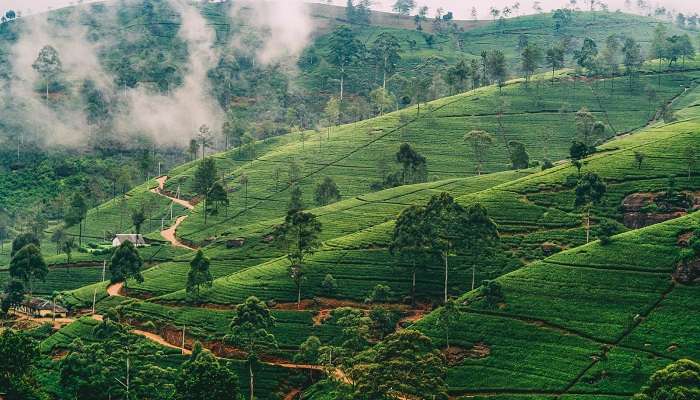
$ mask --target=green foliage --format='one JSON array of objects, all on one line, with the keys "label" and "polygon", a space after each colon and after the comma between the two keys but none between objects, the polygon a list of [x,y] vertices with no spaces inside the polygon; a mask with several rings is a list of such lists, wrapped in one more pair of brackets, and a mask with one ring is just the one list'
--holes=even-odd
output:
[{"label": "green foliage", "polygon": [[597,62],[598,50],[597,45],[595,41],[589,38],[585,38],[582,45],[581,49],[574,52],[574,57],[578,65],[582,68],[587,69],[591,74],[597,67]]},{"label": "green foliage", "polygon": [[446,366],[444,356],[438,351],[434,349],[431,340],[417,331],[409,330],[403,330],[388,337],[378,345],[357,357],[351,373],[354,378],[356,398],[367,399],[386,399],[393,398],[398,394],[423,398],[447,399],[447,389],[445,384]]},{"label": "green foliage", "polygon": [[39,239],[32,233],[25,233],[17,236],[12,242],[11,253],[9,254],[13,257],[22,249],[26,246],[32,244],[39,249],[41,245]]},{"label": "green foliage", "polygon": [[[132,367],[129,371],[130,395],[161,400],[171,399],[175,391],[173,383],[175,376],[174,368],[160,366],[166,354],[153,352],[153,344],[128,333],[125,327],[110,321],[98,322],[84,327],[92,330],[88,337],[79,338],[68,344],[68,354],[58,362],[58,374],[59,382],[66,396],[72,398],[89,398],[99,400],[106,400],[113,397],[126,395],[124,386],[120,382],[126,382],[125,362],[128,358]],[[96,368],[103,372],[99,374],[93,373]]]},{"label": "green foliage", "polygon": [[355,354],[365,349],[369,346],[369,341],[371,338],[371,332],[372,320],[361,310],[348,307],[341,307],[333,310],[331,314],[332,318],[332,322],[341,327],[342,331],[342,348],[351,354]]},{"label": "green foliage", "polygon": [[459,313],[458,305],[453,299],[449,299],[448,301],[444,303],[439,312],[437,319],[442,326],[445,331],[445,340],[446,348],[449,349],[450,347],[450,331],[452,327],[457,321],[459,318]]},{"label": "green foliage", "polygon": [[[208,212],[218,213],[219,207],[223,207],[227,208],[229,204],[228,194],[221,184],[215,182],[210,189],[208,193],[207,198],[208,202],[213,203],[214,209]],[[246,192],[248,183],[247,179],[242,179]],[[242,178],[246,176],[244,174]]]},{"label": "green foliage", "polygon": [[27,333],[6,329],[0,333],[0,357],[3,361],[0,365],[0,386],[3,390],[3,394],[9,399],[13,399],[42,400],[47,398],[42,392],[39,385],[36,380],[36,369],[38,362],[39,354],[37,345]]},{"label": "green foliage", "polygon": [[371,330],[373,336],[381,340],[387,335],[394,332],[401,317],[401,312],[397,309],[379,306],[375,306],[370,310],[369,315],[371,322]]},{"label": "green foliage", "polygon": [[297,303],[299,307],[301,299],[301,287],[304,277],[304,266],[303,261],[306,256],[313,253],[320,244],[319,236],[321,232],[321,224],[317,220],[314,214],[296,210],[290,210],[287,215],[283,224],[276,227],[273,236],[280,247],[285,251],[290,264],[290,275],[292,279],[297,287]]},{"label": "green foliage", "polygon": [[316,188],[314,197],[317,205],[323,206],[332,203],[339,201],[341,197],[340,192],[337,186],[331,177],[324,177],[323,182],[319,184]]},{"label": "green foliage", "polygon": [[416,151],[407,143],[403,143],[396,154],[395,157],[396,162],[402,165],[401,180],[402,184],[416,183],[425,181],[427,176],[427,162],[424,156],[423,156]]},{"label": "green foliage", "polygon": [[111,283],[124,282],[124,287],[126,291],[128,288],[128,280],[132,279],[141,284],[144,280],[141,270],[143,266],[143,261],[134,244],[127,240],[117,247],[111,259],[111,263],[109,268],[111,276]]},{"label": "green foliage", "polygon": [[600,241],[602,245],[608,245],[613,242],[611,237],[619,233],[624,229],[619,223],[605,219],[599,223],[597,227],[597,236]]},{"label": "green foliage", "polygon": [[25,288],[22,282],[18,280],[13,279],[8,282],[4,289],[4,295],[0,304],[0,309],[2,312],[2,314],[6,314],[12,307],[16,307],[20,305],[24,299],[25,292]]},{"label": "green foliage", "polygon": [[210,261],[200,249],[190,263],[190,270],[188,274],[186,290],[188,294],[196,301],[199,299],[200,291],[201,287],[211,287],[213,282],[213,278],[210,272]]},{"label": "green foliage", "polygon": [[365,300],[366,303],[372,303],[379,302],[377,303],[387,302],[393,295],[392,291],[390,287],[386,285],[378,284],[369,292],[367,297]]},{"label": "green foliage", "polygon": [[295,184],[296,185],[292,185],[290,192],[290,199],[287,208],[289,212],[305,209],[304,204],[302,198],[302,194],[300,186]]},{"label": "green foliage", "polygon": [[36,280],[44,281],[49,271],[41,253],[39,248],[33,244],[28,244],[22,248],[15,254],[10,263],[9,271],[11,277],[21,281],[25,284],[29,292],[33,293],[33,285]]},{"label": "green foliage", "polygon": [[136,231],[136,235],[141,233],[141,227],[144,222],[146,219],[145,212],[143,208],[138,209],[132,210],[131,215],[132,223],[134,226]]},{"label": "green foliage", "polygon": [[222,365],[214,356],[210,351],[201,349],[193,353],[189,360],[184,362],[175,382],[176,398],[180,399],[195,400],[204,400],[208,399],[217,400],[238,400],[242,398],[238,385],[238,375],[226,365]]},{"label": "green foliage", "polygon": [[324,279],[321,283],[321,287],[323,291],[324,294],[328,296],[333,295],[337,289],[338,285],[336,279],[330,274],[326,274],[325,278]]},{"label": "green foliage", "polygon": [[277,347],[277,341],[274,335],[268,332],[275,326],[275,320],[266,305],[261,301],[255,297],[249,297],[244,303],[237,306],[235,315],[231,323],[231,335],[227,336],[227,340],[242,349],[247,353],[249,369],[250,383],[249,389],[251,398],[254,398],[255,388],[255,382],[254,367],[261,352],[268,351]]},{"label": "green foliage", "polygon": [[601,177],[597,173],[589,172],[582,176],[577,185],[575,193],[576,195],[574,205],[578,207],[589,204],[597,204],[601,202],[607,190],[607,186]]},{"label": "green foliage", "polygon": [[469,143],[472,149],[474,156],[478,162],[477,172],[480,176],[482,170],[482,166],[486,159],[487,152],[490,147],[493,146],[494,142],[493,136],[488,132],[480,130],[474,130],[465,135],[464,140]]},{"label": "green foliage", "polygon": [[687,359],[683,359],[670,364],[666,367],[654,373],[649,380],[648,384],[644,387],[640,393],[634,396],[634,400],[660,400],[664,399],[685,400],[697,399],[700,395],[700,365],[693,361]]},{"label": "green foliage", "polygon": [[317,364],[320,355],[319,351],[321,347],[321,342],[318,337],[314,336],[310,336],[306,341],[301,344],[299,351],[294,357],[294,361],[298,363],[313,364]]},{"label": "green foliage", "polygon": [[505,301],[505,296],[504,296],[501,284],[497,281],[493,280],[485,280],[480,288],[480,294],[483,298],[486,305],[490,307],[494,307],[501,303]]},{"label": "green foliage", "polygon": [[511,150],[511,164],[514,169],[524,169],[529,167],[529,155],[524,145],[520,142],[514,141],[510,141],[509,146]]},{"label": "green foliage", "polygon": [[276,341],[273,335],[269,334],[269,330],[273,328],[275,324],[275,320],[266,305],[261,301],[254,297],[249,297],[246,301],[236,307],[236,313],[230,325],[232,334],[229,339],[233,343],[238,345],[246,351],[252,359],[257,356],[260,352],[266,350],[276,347]]}]

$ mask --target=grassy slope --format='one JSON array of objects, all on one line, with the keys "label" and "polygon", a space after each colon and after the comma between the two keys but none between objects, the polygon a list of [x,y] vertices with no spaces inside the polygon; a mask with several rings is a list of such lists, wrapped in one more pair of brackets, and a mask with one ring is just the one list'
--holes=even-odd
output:
[{"label": "grassy slope", "polygon": [[[700,214],[696,214],[616,236],[612,244],[605,246],[595,242],[560,253],[498,278],[503,287],[505,301],[496,308],[486,306],[475,291],[461,296],[462,313],[451,330],[451,345],[468,349],[478,343],[490,348],[489,356],[482,358],[468,358],[450,367],[448,381],[452,395],[473,398],[494,394],[500,399],[541,399],[563,394],[562,398],[587,398],[602,399],[628,397],[638,390],[652,372],[678,358],[700,359],[697,324],[692,320],[693,310],[700,306],[697,285],[687,286],[672,283],[670,275],[680,250],[677,244],[679,234],[692,230],[700,224]],[[668,125],[658,125],[641,133],[611,142],[604,147],[608,152],[592,157],[585,168],[603,175],[610,183],[611,195],[604,206],[595,210],[596,215],[613,213],[622,194],[635,190],[659,188],[657,176],[668,174],[683,176],[685,172],[684,160],[667,154],[681,154],[683,147],[697,146],[700,117],[696,107],[697,97],[695,91],[678,103],[689,106],[678,113],[686,120]],[[541,199],[561,199],[551,205],[565,207],[571,203],[570,193],[555,189],[572,167],[562,166],[549,171],[533,175],[475,194],[483,199],[491,197],[501,204],[510,194],[524,199],[540,191]],[[436,311],[413,326],[431,336],[438,345],[444,345],[445,327],[438,323]],[[632,154],[635,150],[644,152],[649,158],[640,171],[634,167]],[[683,187],[696,189],[700,183],[695,172],[691,179],[684,178]],[[634,369],[635,359],[641,360],[641,368]]]},{"label": "grassy slope", "polygon": [[[381,207],[365,203],[367,188],[357,187],[358,179],[368,168],[359,168],[372,163],[366,158],[387,156],[400,142],[386,137],[370,144],[381,148],[375,151],[357,144],[352,156],[344,158],[342,151],[351,152],[347,145],[355,131],[349,126],[338,128],[324,144],[326,150],[313,152],[311,143],[301,155],[314,165],[301,181],[308,204],[313,185],[322,174],[333,176],[346,197],[353,197],[331,206],[313,210],[326,226],[324,250],[311,258],[311,264],[318,263],[318,274],[313,273],[307,286],[314,292],[318,280],[322,279],[325,271],[338,275],[373,275],[377,265],[391,265],[384,248],[391,228],[390,220],[406,205],[426,201],[430,195],[444,189],[459,197],[475,191],[480,192],[463,198],[463,202],[480,201],[486,205],[504,233],[504,250],[517,257],[501,256],[486,269],[479,270],[483,278],[496,276],[520,266],[522,260],[543,258],[539,246],[546,241],[554,241],[566,247],[582,243],[581,216],[572,210],[571,191],[561,188],[561,183],[572,171],[563,167],[545,172],[534,181],[526,179],[511,186],[482,192],[487,186],[482,183],[466,190],[449,181],[429,183],[439,189],[419,195],[410,194],[407,200],[381,200]],[[226,278],[233,287],[265,284],[269,298],[289,300],[289,285],[271,277],[285,265],[284,261],[273,261],[282,254],[272,246],[261,241],[283,214],[287,196],[286,189],[274,191],[275,181],[264,176],[301,147],[299,142],[280,146],[235,170],[234,174],[246,173],[250,177],[248,207],[244,209],[245,199],[235,183],[231,207],[226,214],[214,217],[204,226],[198,209],[179,229],[178,234],[186,239],[214,239],[206,252],[213,258],[216,277],[236,273]],[[454,113],[471,114],[486,110],[497,95],[483,96],[476,94],[486,89],[441,101],[435,106],[428,130],[414,136],[413,144],[428,157],[429,169],[433,158],[446,163],[442,170],[469,170],[462,165],[470,162],[467,148],[455,151],[457,136],[466,130]],[[629,171],[646,179],[625,181],[626,169],[605,177],[618,180],[611,188],[611,203],[600,211],[603,215],[620,218],[616,205],[623,196],[637,187],[664,187],[666,172],[654,173],[651,158],[642,172]],[[160,265],[149,273],[142,289],[153,294],[164,294],[184,285],[185,263]],[[539,132],[527,129],[528,124],[541,119],[543,113],[513,115],[511,137],[534,143]],[[550,152],[562,157],[571,139],[573,120],[559,126],[560,136],[552,136]],[[240,291],[224,285],[219,292],[216,285],[207,300],[226,303],[239,300],[254,289]],[[340,296],[361,299],[369,288],[382,280],[377,276],[358,285],[341,286]],[[525,100],[525,93],[518,83],[509,86],[513,106],[525,110],[536,105]],[[225,249],[223,239],[243,236],[248,241],[242,249]],[[391,286],[405,294],[405,283],[398,274],[390,273]],[[464,269],[457,268],[455,291],[465,290]],[[610,115],[624,102],[621,93],[605,107]],[[398,118],[393,114],[364,123],[376,127]],[[173,178],[185,188],[194,167]],[[504,159],[506,152],[497,145],[490,160]],[[394,193],[414,190],[410,188],[398,188],[378,195],[392,197]],[[434,276],[428,293],[434,293],[440,288]],[[327,164],[334,159],[328,153],[343,159],[337,162],[342,168]],[[227,154],[219,155],[219,163],[228,163]],[[441,141],[431,140],[438,131]],[[671,86],[673,74],[665,77]],[[351,170],[354,158],[358,168]],[[626,107],[633,107],[631,96]],[[181,298],[180,293],[167,298]],[[257,264],[261,266],[239,272]],[[365,182],[371,179],[371,168]],[[627,121],[630,130],[634,121]],[[421,121],[413,123],[420,129]],[[360,143],[370,140],[360,137]],[[552,92],[559,90],[556,83]],[[252,275],[255,279],[245,282]]]},{"label": "grassy slope", "polygon": [[[454,393],[505,390],[555,393],[568,385],[603,344],[614,342],[640,308],[656,300],[668,288],[669,260],[675,259],[674,234],[695,217],[626,234],[602,251],[590,251],[596,244],[568,251],[504,277],[508,308],[515,317],[505,318],[480,309],[465,315],[464,345],[484,341],[493,349],[491,357],[466,363],[451,370],[450,383]],[[431,194],[448,189],[465,204],[478,200],[486,205],[503,233],[503,250],[497,257],[479,262],[477,280],[496,277],[522,266],[521,261],[543,259],[540,245],[548,240],[572,248],[584,242],[579,213],[572,209],[572,193],[560,184],[576,170],[567,164],[514,180],[518,174],[512,172],[398,188],[348,200],[316,211],[330,228],[323,249],[309,259],[304,297],[318,295],[319,284],[327,272],[335,275],[340,287],[335,297],[360,300],[377,282],[391,285],[398,297],[408,292],[408,281],[385,250],[393,222],[374,220],[390,218],[407,204],[424,202]],[[629,192],[663,189],[668,173],[677,175],[680,188],[698,187],[698,176],[687,179],[684,160],[665,157],[697,142],[698,117],[689,106],[678,114],[686,119],[670,125],[661,124],[601,146],[603,151],[587,160],[585,168],[602,174],[610,184],[607,202],[594,210],[594,216],[619,218],[618,203]],[[241,250],[229,250],[219,243],[206,249],[214,261],[215,286],[204,293],[206,301],[234,305],[250,295],[290,302],[295,294],[283,260],[260,263],[260,258],[280,256],[268,244],[253,241]],[[674,316],[674,311],[683,313],[692,302],[693,290],[677,289],[663,303],[668,313],[657,313],[625,340],[636,344],[611,351],[607,362],[596,365],[581,382],[597,381],[596,368],[603,368],[614,377],[572,392],[594,391],[608,393],[633,392],[648,373],[663,364],[666,359],[648,360],[648,353],[642,353],[644,365],[634,376],[627,373],[636,353],[628,347],[647,348],[646,343],[653,343],[655,352],[661,352],[672,342],[683,344],[683,349],[692,349],[692,329],[680,329],[691,322]],[[191,325],[197,337],[215,339],[225,335],[230,312],[167,306],[134,300],[123,308],[138,321],[153,320],[164,326]],[[317,326],[309,322],[310,313],[283,312],[277,334],[286,349],[294,349],[305,336],[315,334],[332,342],[334,326],[325,324]],[[150,293],[167,293],[182,287],[187,267],[184,262],[161,265],[146,272],[146,282],[140,288]],[[452,259],[451,293],[467,290],[472,261],[460,256]],[[439,295],[441,272],[437,262],[419,277],[419,292],[424,295]],[[633,151],[643,151],[647,157],[641,170],[634,165]],[[75,293],[78,301],[91,301],[92,287]],[[694,106],[696,90],[679,100],[678,105]],[[420,327],[438,338],[440,334],[427,318]],[[375,224],[365,229],[356,228],[359,215]],[[181,301],[185,295],[181,290],[160,298]],[[532,319],[546,320],[553,328],[539,327]],[[264,235],[267,222],[260,223],[258,237]],[[666,336],[652,333],[665,327]],[[631,259],[647,260],[645,264],[631,263]],[[661,235],[670,238],[656,245]],[[532,351],[531,343],[538,343],[537,351]],[[629,287],[635,290],[620,291],[619,287]],[[347,212],[361,206],[362,212]]]},{"label": "grassy slope", "polygon": [[[461,139],[471,129],[483,129],[499,133],[495,110],[502,99],[509,104],[503,117],[504,135],[499,135],[485,165],[486,171],[491,172],[507,169],[509,163],[504,141],[519,140],[525,144],[533,160],[541,160],[546,152],[548,157],[555,160],[566,157],[571,140],[575,137],[574,112],[584,105],[597,113],[597,117],[609,125],[605,137],[635,129],[645,124],[649,115],[647,100],[641,92],[630,93],[620,89],[622,79],[618,79],[618,89],[613,96],[608,90],[598,89],[598,100],[590,86],[579,82],[575,91],[571,82],[541,86],[541,99],[533,94],[538,90],[532,85],[527,90],[522,83],[514,83],[504,88],[502,98],[492,86],[430,103],[431,112],[423,112],[418,119],[413,108],[355,124],[338,127],[330,136],[307,133],[305,143],[289,135],[276,140],[279,145],[258,151],[256,158],[246,163],[232,160],[236,150],[216,156],[219,167],[232,177],[226,180],[232,192],[228,211],[210,219],[208,225],[204,225],[200,207],[183,225],[177,234],[195,243],[227,233],[231,226],[238,227],[281,216],[288,197],[288,162],[295,160],[301,171],[300,183],[307,204],[312,204],[313,188],[325,176],[333,177],[346,199],[369,192],[371,183],[382,180],[376,166],[381,160],[395,170],[393,156],[402,142],[408,142],[428,159],[428,175],[431,180],[459,177],[473,174],[477,165],[468,144]],[[682,92],[680,85],[689,83],[694,73],[665,75],[660,90],[662,97],[668,99]],[[179,169],[166,186],[174,193],[179,186],[185,196],[193,196],[191,183],[196,165],[187,170]],[[242,173],[249,177],[247,207],[243,188],[236,181]],[[403,113],[412,118],[406,126],[399,126],[399,117]],[[645,77],[640,85],[653,84],[653,77]],[[559,113],[562,104],[567,104],[568,112]],[[595,80],[591,85],[603,86]]]},{"label": "grassy slope", "polygon": [[[484,343],[491,348],[491,355],[482,359],[469,359],[450,368],[449,381],[453,393],[492,391],[513,392],[521,391],[624,394],[636,392],[650,373],[674,359],[688,357],[696,360],[700,358],[697,327],[686,316],[698,306],[698,287],[673,284],[670,278],[680,249],[676,244],[677,235],[699,224],[700,215],[693,215],[618,236],[610,246],[602,246],[597,242],[561,253],[499,278],[505,294],[505,303],[497,308],[488,308],[478,299],[465,308],[453,329],[452,344],[467,348],[476,343]],[[437,324],[435,312],[415,325],[439,343],[443,343],[444,328]],[[635,371],[632,364],[635,356],[642,360],[642,370]],[[462,296],[461,301],[476,299],[478,293],[472,292]],[[607,345],[609,349],[599,362],[592,362],[594,356],[602,354]]]}]

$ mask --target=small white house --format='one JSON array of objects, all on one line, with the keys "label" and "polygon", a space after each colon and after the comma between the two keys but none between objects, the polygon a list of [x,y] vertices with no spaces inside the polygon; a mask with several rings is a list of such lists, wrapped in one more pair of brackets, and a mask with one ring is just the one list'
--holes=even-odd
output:
[{"label": "small white house", "polygon": [[141,234],[117,234],[113,240],[111,244],[115,247],[122,245],[124,242],[128,241],[137,246],[145,246],[146,242]]}]

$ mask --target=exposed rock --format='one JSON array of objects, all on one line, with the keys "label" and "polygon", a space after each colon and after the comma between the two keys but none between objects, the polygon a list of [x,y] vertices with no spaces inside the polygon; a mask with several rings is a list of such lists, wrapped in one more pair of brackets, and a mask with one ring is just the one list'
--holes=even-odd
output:
[{"label": "exposed rock", "polygon": [[475,344],[471,349],[466,349],[456,346],[452,346],[448,349],[443,349],[443,353],[447,360],[449,365],[456,365],[468,358],[479,359],[488,357],[490,354],[490,347],[484,343],[480,342]]},{"label": "exposed rock", "polygon": [[674,211],[676,212],[664,213],[654,213],[634,212],[624,213],[623,224],[627,227],[633,229],[637,229],[652,225],[687,215],[687,212],[683,211]]},{"label": "exposed rock", "polygon": [[679,234],[677,238],[677,246],[682,247],[688,247],[690,243],[690,242],[694,235],[692,231],[691,232],[687,232]]},{"label": "exposed rock", "polygon": [[[688,204],[682,199],[687,199],[694,204],[696,202],[700,200],[695,193],[688,193],[682,192],[673,197],[673,199],[679,198],[679,205],[674,206],[670,203],[676,204],[676,200],[670,201],[664,200],[665,192],[655,193],[634,193],[627,196],[622,200],[621,207],[624,214],[623,223],[626,227],[633,229],[637,229],[680,217],[687,215],[688,209]],[[654,210],[654,206],[657,206],[658,210]]]},{"label": "exposed rock", "polygon": [[622,208],[627,212],[638,212],[644,207],[653,203],[655,198],[655,193],[633,193],[624,198],[622,202]]},{"label": "exposed rock", "polygon": [[672,275],[674,280],[679,283],[684,284],[689,284],[693,283],[700,278],[700,260],[696,260],[691,262],[687,263],[682,262],[677,265],[676,270]]}]

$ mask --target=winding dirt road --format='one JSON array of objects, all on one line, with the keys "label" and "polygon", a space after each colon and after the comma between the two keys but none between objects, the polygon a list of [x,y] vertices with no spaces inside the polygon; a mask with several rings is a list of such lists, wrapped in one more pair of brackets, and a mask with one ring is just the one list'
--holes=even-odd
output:
[{"label": "winding dirt road", "polygon": [[[192,250],[196,249],[186,245],[177,239],[176,231],[183,221],[189,216],[184,215],[177,218],[174,224],[167,229],[160,232],[162,237],[171,243],[172,246]],[[151,192],[167,198],[176,204],[180,205],[189,210],[194,210],[194,205],[188,201],[169,196],[164,191],[164,186],[168,179],[168,176],[162,176],[156,179],[158,183],[158,187],[150,190]]]},{"label": "winding dirt road", "polygon": [[151,192],[165,197],[178,204],[190,210],[194,210],[194,205],[189,202],[185,200],[172,197],[164,193],[164,186],[168,179],[168,176],[163,176],[156,179],[159,185],[157,188],[151,189]]},{"label": "winding dirt road", "polygon": [[188,216],[184,215],[177,218],[175,223],[171,227],[160,232],[162,237],[168,241],[169,241],[172,246],[186,249],[194,251],[195,249],[186,245],[177,239],[176,233],[177,229],[180,225]]}]

